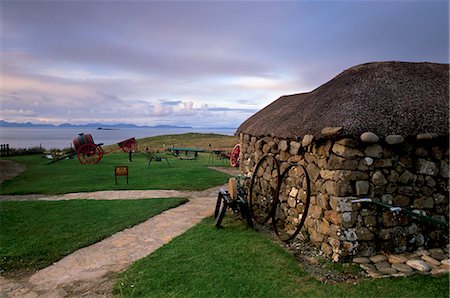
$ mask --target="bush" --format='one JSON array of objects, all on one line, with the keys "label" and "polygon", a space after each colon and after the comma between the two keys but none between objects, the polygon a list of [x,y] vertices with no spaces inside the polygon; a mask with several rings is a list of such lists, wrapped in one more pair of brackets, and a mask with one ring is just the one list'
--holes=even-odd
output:
[{"label": "bush", "polygon": [[30,148],[10,148],[9,152],[9,156],[30,155],[35,154],[43,154],[45,150],[44,148],[38,147],[32,147]]}]

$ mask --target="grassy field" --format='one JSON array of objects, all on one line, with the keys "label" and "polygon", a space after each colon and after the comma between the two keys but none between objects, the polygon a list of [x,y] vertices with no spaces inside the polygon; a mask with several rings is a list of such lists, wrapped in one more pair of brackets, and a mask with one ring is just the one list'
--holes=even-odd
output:
[{"label": "grassy field", "polygon": [[97,242],[119,231],[137,224],[166,210],[177,206],[187,201],[187,199],[179,198],[169,198],[165,199],[132,200],[112,201],[80,200],[66,201],[17,201],[0,202],[0,273],[22,270],[33,270],[45,267],[78,249]]},{"label": "grassy field", "polygon": [[[145,155],[141,153],[134,154],[132,163],[128,159],[128,154],[122,153],[115,153],[104,156],[98,164],[90,165],[80,164],[77,159],[63,160],[49,165],[47,160],[38,155],[12,157],[8,159],[25,164],[27,168],[25,172],[11,180],[2,182],[0,194],[27,194],[31,193],[52,194],[106,190],[149,189],[200,190],[226,183],[228,175],[209,169],[209,165],[226,165],[226,163],[215,160],[214,163],[209,162],[209,154],[201,154],[199,159],[194,161],[182,160],[167,155],[170,163],[170,168],[165,161],[154,162],[149,166]],[[127,186],[125,177],[118,177],[118,185],[115,184],[114,169],[115,165],[125,165],[129,167],[129,182]]]},{"label": "grassy field", "polygon": [[183,147],[196,148],[209,149],[209,144],[214,149],[222,149],[231,152],[232,148],[235,146],[239,139],[235,136],[230,136],[215,134],[188,133],[188,134],[167,135],[138,139],[139,148],[142,150],[146,147],[149,147],[156,151],[160,151],[166,148],[173,147]]},{"label": "grassy field", "polygon": [[449,297],[448,276],[435,277],[419,275],[407,278],[365,279],[356,283],[331,285],[321,283],[308,274],[298,263],[294,257],[263,235],[245,227],[239,223],[228,219],[225,223],[226,228],[219,230],[214,229],[213,220],[209,218],[144,259],[133,264],[127,271],[123,273],[114,290],[115,296],[136,297],[397,297]]}]

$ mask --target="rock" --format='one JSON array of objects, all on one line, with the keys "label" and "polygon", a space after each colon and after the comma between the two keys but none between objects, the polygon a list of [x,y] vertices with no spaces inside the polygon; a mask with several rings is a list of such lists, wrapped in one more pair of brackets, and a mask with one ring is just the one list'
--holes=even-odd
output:
[{"label": "rock", "polygon": [[367,181],[356,181],[355,187],[356,189],[356,195],[359,196],[363,195],[367,195],[369,190],[369,182]]},{"label": "rock", "polygon": [[407,170],[400,175],[398,181],[403,184],[408,184],[414,179],[414,175],[412,173]]},{"label": "rock", "polygon": [[314,138],[314,136],[309,134],[305,134],[303,138],[301,144],[304,148],[305,147],[309,146],[312,142]]},{"label": "rock", "polygon": [[430,267],[427,263],[421,260],[409,260],[405,263],[409,266],[421,272],[425,272],[430,271],[431,268]]},{"label": "rock", "polygon": [[369,258],[373,263],[377,263],[384,262],[387,260],[387,257],[383,255],[376,255],[374,256],[373,256]]},{"label": "rock", "polygon": [[290,154],[293,155],[297,155],[299,152],[300,147],[300,143],[299,142],[291,141],[290,144]]},{"label": "rock", "polygon": [[395,263],[391,265],[391,267],[403,273],[409,274],[413,272],[414,270],[409,266],[405,264],[401,263]]},{"label": "rock", "polygon": [[358,235],[357,237],[356,234],[355,229],[346,229],[348,230],[344,230],[344,236],[346,240],[351,241],[356,241],[358,239]]},{"label": "rock", "polygon": [[429,251],[431,252],[431,257],[435,259],[440,261],[444,260],[448,258],[448,256],[442,252],[433,252]]},{"label": "rock", "polygon": [[387,204],[392,205],[393,203],[393,196],[389,194],[386,194],[381,197],[381,202]]},{"label": "rock", "polygon": [[431,254],[436,253],[443,253],[443,250],[440,248],[432,248],[428,250]]},{"label": "rock", "polygon": [[369,166],[373,164],[373,159],[369,157],[365,157],[364,159],[367,165]]},{"label": "rock", "polygon": [[351,201],[353,199],[357,199],[354,197],[338,197],[332,196],[329,198],[329,202],[332,209],[339,212],[349,212],[353,211],[353,209]]},{"label": "rock", "polygon": [[357,258],[353,258],[353,263],[360,264],[370,264],[371,262],[371,260],[369,258],[365,257],[355,257]]},{"label": "rock", "polygon": [[342,130],[344,128],[340,127],[326,127],[321,130],[321,134],[325,137],[329,138],[339,134]]},{"label": "rock", "polygon": [[373,240],[374,236],[374,235],[368,228],[364,227],[357,227],[356,230],[356,232],[358,240],[368,241]]},{"label": "rock", "polygon": [[446,260],[442,260],[441,263],[443,265],[445,265],[450,266],[450,259],[444,259]]},{"label": "rock", "polygon": [[288,204],[291,208],[295,208],[296,206],[296,198],[290,197],[288,199]]},{"label": "rock", "polygon": [[449,178],[450,177],[449,170],[449,165],[448,161],[441,161],[439,175],[445,178]]},{"label": "rock", "polygon": [[400,273],[391,274],[392,277],[406,277],[410,274],[406,274],[402,272],[398,272]]},{"label": "rock", "polygon": [[378,144],[373,144],[375,145],[368,146],[364,151],[366,155],[367,156],[375,158],[381,158],[383,153],[383,148]]},{"label": "rock", "polygon": [[382,274],[376,271],[369,271],[368,274],[371,278],[382,278],[383,276]]},{"label": "rock", "polygon": [[388,257],[388,261],[392,264],[406,263],[409,260],[403,255],[389,255]]},{"label": "rock", "polygon": [[379,140],[379,138],[375,133],[371,132],[364,132],[360,137],[361,141],[368,143],[377,143]]},{"label": "rock", "polygon": [[361,268],[366,271],[375,271],[376,273],[376,269],[375,266],[369,263],[358,263],[360,264],[360,268]]},{"label": "rock", "polygon": [[376,171],[372,176],[371,180],[373,184],[377,185],[378,186],[386,185],[388,183],[386,179],[381,171]]},{"label": "rock", "polygon": [[400,135],[387,135],[385,139],[386,143],[390,144],[391,145],[399,144],[404,142],[404,137]]},{"label": "rock", "polygon": [[339,157],[334,154],[331,154],[330,158],[328,160],[327,164],[327,168],[330,170],[339,170],[337,169],[346,170],[356,170],[358,166],[358,161],[356,160],[344,159],[346,158]]},{"label": "rock", "polygon": [[388,274],[390,275],[398,273],[398,272],[395,268],[389,267],[385,267],[387,268],[381,268],[377,269],[383,274]]},{"label": "rock", "polygon": [[390,159],[379,159],[374,162],[374,167],[379,168],[385,168],[392,167],[392,160]]},{"label": "rock", "polygon": [[341,157],[347,158],[351,158],[350,159],[364,156],[364,154],[360,151],[357,149],[356,149],[349,147],[344,146],[337,143],[335,143],[332,148],[332,152]]},{"label": "rock", "polygon": [[440,268],[435,268],[430,271],[431,275],[438,275],[445,274],[449,273],[448,269]]},{"label": "rock", "polygon": [[440,266],[441,264],[441,262],[429,256],[425,256],[427,255],[423,256],[420,258],[429,264],[433,265],[434,266]]},{"label": "rock", "polygon": [[314,182],[316,181],[320,174],[320,169],[313,163],[309,163],[307,167],[307,172],[311,181]]},{"label": "rock", "polygon": [[288,149],[289,144],[288,143],[286,140],[281,140],[279,143],[279,148],[281,151],[285,151],[285,153]]},{"label": "rock", "polygon": [[418,173],[426,175],[434,176],[439,172],[435,163],[427,160],[422,159],[418,159],[417,164],[417,169]]},{"label": "rock", "polygon": [[425,250],[422,250],[415,252],[416,255],[421,256],[427,256],[431,254],[429,251]]},{"label": "rock", "polygon": [[291,197],[296,198],[298,194],[299,191],[300,190],[294,187],[292,187],[290,192],[289,195]]},{"label": "rock", "polygon": [[375,267],[379,270],[383,268],[391,268],[391,264],[388,262],[384,261],[384,262],[375,263]]},{"label": "rock", "polygon": [[435,133],[420,133],[422,134],[418,134],[416,137],[417,140],[431,140],[437,138],[439,135]]}]

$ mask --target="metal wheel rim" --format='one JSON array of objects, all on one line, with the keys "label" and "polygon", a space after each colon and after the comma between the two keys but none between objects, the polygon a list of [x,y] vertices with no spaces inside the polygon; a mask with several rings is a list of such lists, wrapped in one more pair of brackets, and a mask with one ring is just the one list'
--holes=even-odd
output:
[{"label": "metal wheel rim", "polygon": [[310,202],[310,181],[309,176],[306,169],[303,165],[292,164],[283,171],[278,182],[278,191],[276,200],[277,204],[276,208],[280,202],[279,198],[281,189],[281,185],[285,177],[288,173],[291,168],[297,167],[301,168],[306,181],[306,195],[304,212],[302,213],[302,217],[298,225],[293,234],[286,238],[282,237],[280,232],[277,227],[276,211],[272,213],[272,225],[276,235],[281,241],[287,242],[291,240],[296,237],[304,225],[306,220],[309,208]]},{"label": "metal wheel rim", "polygon": [[[253,221],[254,222],[261,225],[265,224],[269,219],[273,217],[277,203],[277,196],[279,184],[278,180],[280,176],[280,170],[278,160],[272,155],[265,155],[259,160],[254,169],[252,177],[250,184],[248,198],[247,200],[249,209],[249,213]],[[259,168],[265,160],[270,158],[274,160],[273,161],[277,171],[277,183],[272,195],[273,199],[271,204],[270,209],[266,217],[262,221],[256,219],[254,212],[254,208],[252,199],[255,189],[255,182],[257,178],[257,172]]]}]

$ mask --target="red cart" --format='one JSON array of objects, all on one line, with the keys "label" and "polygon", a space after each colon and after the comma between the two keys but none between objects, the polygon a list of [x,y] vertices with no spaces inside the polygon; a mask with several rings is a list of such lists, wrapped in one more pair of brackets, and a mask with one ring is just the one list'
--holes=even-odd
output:
[{"label": "red cart", "polygon": [[138,149],[138,144],[134,137],[117,143],[118,147],[106,152],[102,148],[103,143],[95,144],[91,134],[85,134],[81,133],[77,138],[73,139],[73,143],[77,154],[78,160],[83,164],[96,164],[102,159],[103,155],[107,154],[121,150],[124,152],[136,152]]}]

